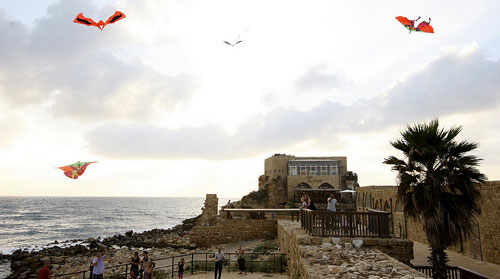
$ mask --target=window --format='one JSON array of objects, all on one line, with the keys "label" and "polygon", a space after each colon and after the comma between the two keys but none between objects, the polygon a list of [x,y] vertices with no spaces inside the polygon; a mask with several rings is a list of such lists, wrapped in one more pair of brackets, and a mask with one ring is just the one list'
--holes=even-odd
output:
[{"label": "window", "polygon": [[327,167],[326,165],[321,165],[320,168],[320,173],[321,175],[325,175],[329,174],[326,172],[328,172]]},{"label": "window", "polygon": [[333,175],[338,175],[338,167],[337,165],[333,165],[331,166],[330,167],[330,174]]},{"label": "window", "polygon": [[312,175],[316,175],[317,173],[317,166],[315,165],[311,165],[309,169],[309,174]]},{"label": "window", "polygon": [[293,166],[291,164],[289,167],[289,175],[298,175],[297,170],[297,166]]},{"label": "window", "polygon": [[300,175],[307,175],[307,167],[305,165],[301,165],[300,168]]}]

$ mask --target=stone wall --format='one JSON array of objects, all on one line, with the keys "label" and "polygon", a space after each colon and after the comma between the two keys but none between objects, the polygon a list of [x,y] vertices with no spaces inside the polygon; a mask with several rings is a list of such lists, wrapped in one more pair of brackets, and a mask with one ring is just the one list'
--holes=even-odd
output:
[{"label": "stone wall", "polygon": [[207,247],[220,244],[231,243],[248,240],[252,240],[266,238],[271,236],[274,237],[277,233],[277,224],[276,220],[256,219],[224,219],[222,220],[217,220],[215,226],[195,226],[192,230],[189,237],[192,244],[194,243],[197,247]]},{"label": "stone wall", "polygon": [[482,212],[479,218],[479,223],[480,239],[482,255],[484,261],[500,264],[500,218],[499,220],[500,212],[500,181],[491,181],[481,186],[482,200],[482,205],[481,203]]},{"label": "stone wall", "polygon": [[[464,243],[448,248],[448,250],[455,251],[467,256],[496,264],[500,264],[500,221],[497,216],[500,216],[500,181],[488,181],[480,186],[480,191],[482,196],[481,203],[481,208],[482,212],[477,221],[478,225],[474,230],[473,235]],[[357,207],[358,211],[365,211],[371,208],[391,212],[391,221],[394,228],[394,235],[400,237],[400,230],[403,236],[409,239],[423,243],[428,244],[427,237],[423,229],[422,223],[411,218],[405,218],[402,212],[402,206],[400,202],[397,198],[397,186],[368,186],[356,188],[357,196]],[[399,228],[401,224],[401,231]]]},{"label": "stone wall", "polygon": [[413,243],[407,240],[393,239],[362,239],[365,243],[362,248],[353,248],[352,239],[347,238],[339,239],[328,237],[311,237],[305,231],[301,229],[298,223],[287,220],[279,220],[277,231],[279,244],[282,252],[287,254],[288,266],[290,278],[299,278],[304,279],[319,278],[426,278],[424,275],[380,251],[380,249],[393,253],[400,254],[404,253],[408,255],[401,257],[409,260],[413,255]]},{"label": "stone wall", "polygon": [[202,213],[199,219],[198,224],[201,225],[214,225],[216,221],[216,217],[218,212],[218,199],[216,194],[206,194],[206,199],[204,205],[202,209]]}]

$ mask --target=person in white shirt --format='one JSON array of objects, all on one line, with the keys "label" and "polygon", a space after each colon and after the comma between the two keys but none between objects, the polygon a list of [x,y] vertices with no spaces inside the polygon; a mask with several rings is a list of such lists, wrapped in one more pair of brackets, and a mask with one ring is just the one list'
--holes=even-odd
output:
[{"label": "person in white shirt", "polygon": [[335,197],[334,193],[330,193],[330,196],[327,201],[328,205],[327,206],[327,210],[335,212],[336,210],[337,201]]},{"label": "person in white shirt", "polygon": [[218,252],[215,253],[214,262],[215,260],[215,279],[217,279],[217,273],[219,273],[218,275],[218,279],[222,278],[221,277],[222,270],[224,257],[224,254],[221,247],[218,247]]},{"label": "person in white shirt", "polygon": [[93,266],[93,271],[92,271],[94,279],[102,279],[105,267],[104,266],[104,259],[108,257],[109,257],[108,249],[104,246],[105,252],[105,256],[100,252],[98,252],[96,258],[94,258],[92,262]]}]

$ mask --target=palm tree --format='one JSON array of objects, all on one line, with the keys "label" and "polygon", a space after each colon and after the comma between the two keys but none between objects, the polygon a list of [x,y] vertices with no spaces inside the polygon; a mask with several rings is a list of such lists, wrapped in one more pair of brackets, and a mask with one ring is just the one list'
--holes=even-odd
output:
[{"label": "palm tree", "polygon": [[459,125],[448,130],[440,129],[437,118],[428,124],[417,124],[407,127],[405,131],[401,132],[402,138],[390,143],[404,154],[404,160],[391,156],[383,160],[385,164],[392,165],[392,170],[398,171],[398,196],[404,206],[404,214],[422,222],[430,246],[431,254],[428,259],[432,266],[433,278],[446,278],[446,266],[447,258],[445,248],[460,243],[470,235],[474,219],[479,215],[481,210],[479,202],[480,197],[479,184],[486,181],[486,176],[480,172],[477,168],[481,159],[467,153],[476,149],[478,144],[473,142],[465,141],[457,142],[455,139],[462,129]]}]

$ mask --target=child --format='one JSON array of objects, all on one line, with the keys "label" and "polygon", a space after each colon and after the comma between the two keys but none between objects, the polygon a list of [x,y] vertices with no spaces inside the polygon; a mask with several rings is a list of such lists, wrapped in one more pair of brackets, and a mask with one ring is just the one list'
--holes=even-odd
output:
[{"label": "child", "polygon": [[178,272],[178,277],[179,279],[183,279],[184,265],[184,258],[181,258],[179,263],[178,264],[179,271]]}]

